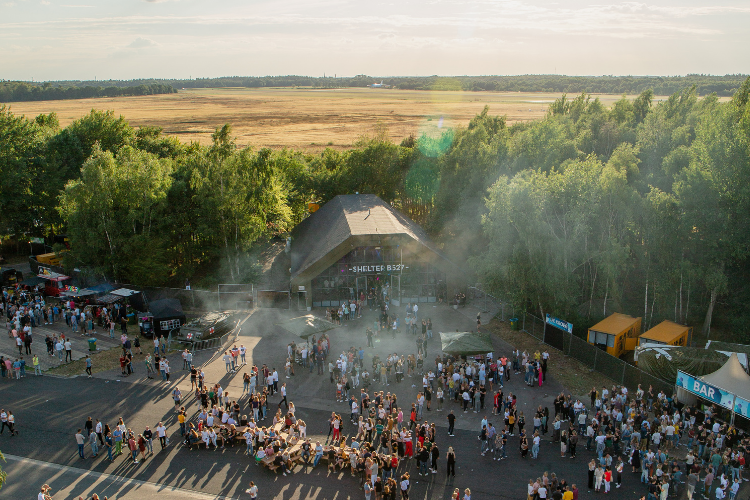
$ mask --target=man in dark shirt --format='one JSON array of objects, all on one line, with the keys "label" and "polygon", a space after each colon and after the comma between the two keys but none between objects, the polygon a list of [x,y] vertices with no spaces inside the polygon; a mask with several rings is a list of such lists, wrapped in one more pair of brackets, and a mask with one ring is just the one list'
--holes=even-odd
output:
[{"label": "man in dark shirt", "polygon": [[456,418],[452,409],[451,412],[447,415],[447,419],[449,423],[449,425],[448,432],[449,436],[453,436],[455,420]]},{"label": "man in dark shirt", "polygon": [[281,467],[283,475],[284,476],[286,476],[289,471],[289,470],[286,465],[286,460],[285,462],[283,455],[282,457],[282,453],[276,453],[276,455],[273,462],[275,466],[280,467]]}]

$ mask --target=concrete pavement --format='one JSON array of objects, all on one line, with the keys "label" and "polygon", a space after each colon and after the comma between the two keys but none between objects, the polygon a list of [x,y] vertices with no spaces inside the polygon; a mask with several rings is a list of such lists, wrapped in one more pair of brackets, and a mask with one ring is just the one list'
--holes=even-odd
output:
[{"label": "concrete pavement", "polygon": [[[90,494],[93,488],[119,488],[114,497],[131,499],[136,492],[142,492],[145,499],[151,494],[145,483],[167,489],[178,496],[182,490],[232,498],[249,498],[244,492],[250,479],[258,484],[262,498],[333,500],[361,498],[357,480],[344,473],[328,473],[322,465],[315,469],[297,467],[294,475],[286,478],[255,466],[238,448],[188,451],[182,447],[170,394],[175,385],[182,388],[189,417],[194,417],[199,405],[188,393],[189,379],[178,353],[172,355],[172,383],[146,379],[140,356],[136,358],[136,374],[123,380],[118,371],[103,373],[92,379],[31,378],[18,383],[0,381],[0,407],[14,411],[21,435],[10,438],[6,433],[0,436],[0,449],[6,453],[74,469],[53,469],[32,462],[9,462],[9,491],[36,493],[46,477],[56,477],[57,487],[75,494]],[[438,474],[421,478],[412,460],[399,467],[399,473],[408,470],[412,475],[412,500],[448,499],[454,487],[471,488],[474,498],[525,498],[527,479],[541,476],[546,470],[580,487],[580,498],[590,498],[586,490],[588,460],[593,454],[580,448],[576,460],[559,458],[559,446],[544,439],[539,460],[520,459],[517,437],[510,440],[507,460],[497,461],[479,455],[478,426],[483,413],[462,413],[454,403],[446,403],[446,412],[425,412],[425,418],[438,426],[437,442],[441,451]],[[300,341],[276,325],[282,320],[304,313],[275,310],[257,310],[244,326],[236,342],[248,347],[248,363],[267,364],[280,370],[281,381],[288,383],[289,400],[295,402],[298,417],[308,422],[308,435],[314,440],[326,441],[330,411],[336,411],[344,415],[344,435],[351,433],[346,403],[337,403],[329,375],[311,374],[297,366],[295,376],[285,380],[282,368],[288,342]],[[78,457],[73,435],[89,415],[113,426],[119,416],[137,433],[164,420],[173,442],[163,451],[155,442],[155,454],[136,466],[122,456],[110,463],[104,454],[92,459],[87,445],[85,461]],[[527,417],[540,404],[552,407],[551,401],[561,388],[551,373],[544,388],[529,388],[516,375],[505,385],[505,393],[516,392],[521,410],[528,410]],[[208,383],[220,382],[233,398],[242,392],[242,369],[236,374],[227,374],[218,352],[201,352],[193,359],[205,369]],[[333,355],[350,346],[366,345],[365,327],[374,321],[375,312],[365,311],[364,318],[349,322],[330,332]],[[464,330],[475,327],[475,316],[471,318],[446,306],[426,307],[420,311],[422,317],[432,317],[435,332]],[[395,339],[388,335],[376,339],[375,347],[367,350],[365,362],[369,367],[373,354],[410,353],[415,351],[414,337],[404,332]],[[402,384],[377,384],[372,389],[395,392],[401,406],[410,405],[421,385],[409,377]],[[637,475],[625,474],[624,487],[609,494],[615,500],[639,498],[644,492]],[[457,453],[457,477],[451,481],[445,477],[445,452],[452,445]],[[453,407],[458,417],[456,437],[447,437],[445,415]],[[111,476],[144,482],[120,486],[107,483]],[[438,353],[440,343],[436,337],[428,344],[428,361]],[[509,354],[511,347],[495,338],[496,354]],[[242,398],[243,413],[247,413],[247,398]],[[271,408],[281,398],[271,397]],[[90,475],[78,469],[105,475]]]}]

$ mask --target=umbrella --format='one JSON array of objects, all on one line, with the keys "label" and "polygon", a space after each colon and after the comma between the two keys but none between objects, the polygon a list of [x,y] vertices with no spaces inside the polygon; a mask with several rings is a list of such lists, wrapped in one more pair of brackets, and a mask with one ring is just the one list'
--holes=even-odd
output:
[{"label": "umbrella", "polygon": [[333,329],[339,326],[324,319],[319,318],[313,315],[305,315],[282,322],[277,324],[286,330],[299,336],[306,339],[314,334],[323,333]]},{"label": "umbrella", "polygon": [[469,355],[486,354],[494,350],[490,334],[470,332],[440,332],[442,347],[442,351],[448,354],[459,355]]}]

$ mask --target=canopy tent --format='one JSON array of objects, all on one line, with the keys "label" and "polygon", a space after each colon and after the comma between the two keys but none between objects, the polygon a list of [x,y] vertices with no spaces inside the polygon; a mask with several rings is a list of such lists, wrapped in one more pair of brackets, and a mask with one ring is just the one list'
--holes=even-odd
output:
[{"label": "canopy tent", "polygon": [[164,318],[181,317],[185,317],[180,301],[177,299],[162,299],[150,302],[149,307],[149,311],[156,320]]},{"label": "canopy tent", "polygon": [[75,298],[89,296],[94,295],[97,293],[89,289],[70,289],[62,292],[60,296],[63,298]]},{"label": "canopy tent", "polygon": [[306,339],[313,335],[327,332],[337,327],[338,325],[310,314],[287,320],[277,324],[289,332],[297,335],[302,338]]},{"label": "canopy tent", "polygon": [[738,359],[736,354],[732,353],[726,363],[720,368],[714,372],[704,376],[700,379],[709,384],[713,385],[733,394],[747,401],[750,401],[750,376],[744,370]]},{"label": "canopy tent", "polygon": [[440,332],[442,347],[442,351],[448,354],[459,355],[474,355],[491,353],[494,350],[491,338],[489,334],[472,332]]},{"label": "canopy tent", "polygon": [[139,291],[127,289],[125,288],[120,288],[116,290],[113,290],[110,294],[122,297],[127,297],[140,293]]},{"label": "canopy tent", "polygon": [[173,331],[178,331],[186,322],[186,316],[178,299],[167,298],[153,301],[149,303],[149,311],[153,319],[154,329],[157,334],[166,335]]},{"label": "canopy tent", "polygon": [[19,284],[31,287],[35,286],[39,284],[45,283],[47,280],[43,278],[36,276],[30,276],[19,283]]},{"label": "canopy tent", "polygon": [[111,294],[107,294],[96,299],[98,303],[107,304],[112,304],[124,298],[121,296]]},{"label": "canopy tent", "polygon": [[105,282],[94,286],[89,287],[86,289],[92,291],[95,293],[106,293],[111,291],[114,290],[114,286],[108,283]]}]

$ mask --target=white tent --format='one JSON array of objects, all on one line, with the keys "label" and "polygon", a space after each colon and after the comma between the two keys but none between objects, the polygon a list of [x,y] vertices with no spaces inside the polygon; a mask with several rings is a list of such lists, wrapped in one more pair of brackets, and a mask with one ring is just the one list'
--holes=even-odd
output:
[{"label": "white tent", "polygon": [[736,353],[732,353],[726,363],[718,370],[700,378],[707,383],[715,386],[746,400],[750,400],[750,375],[747,374],[739,361]]}]

